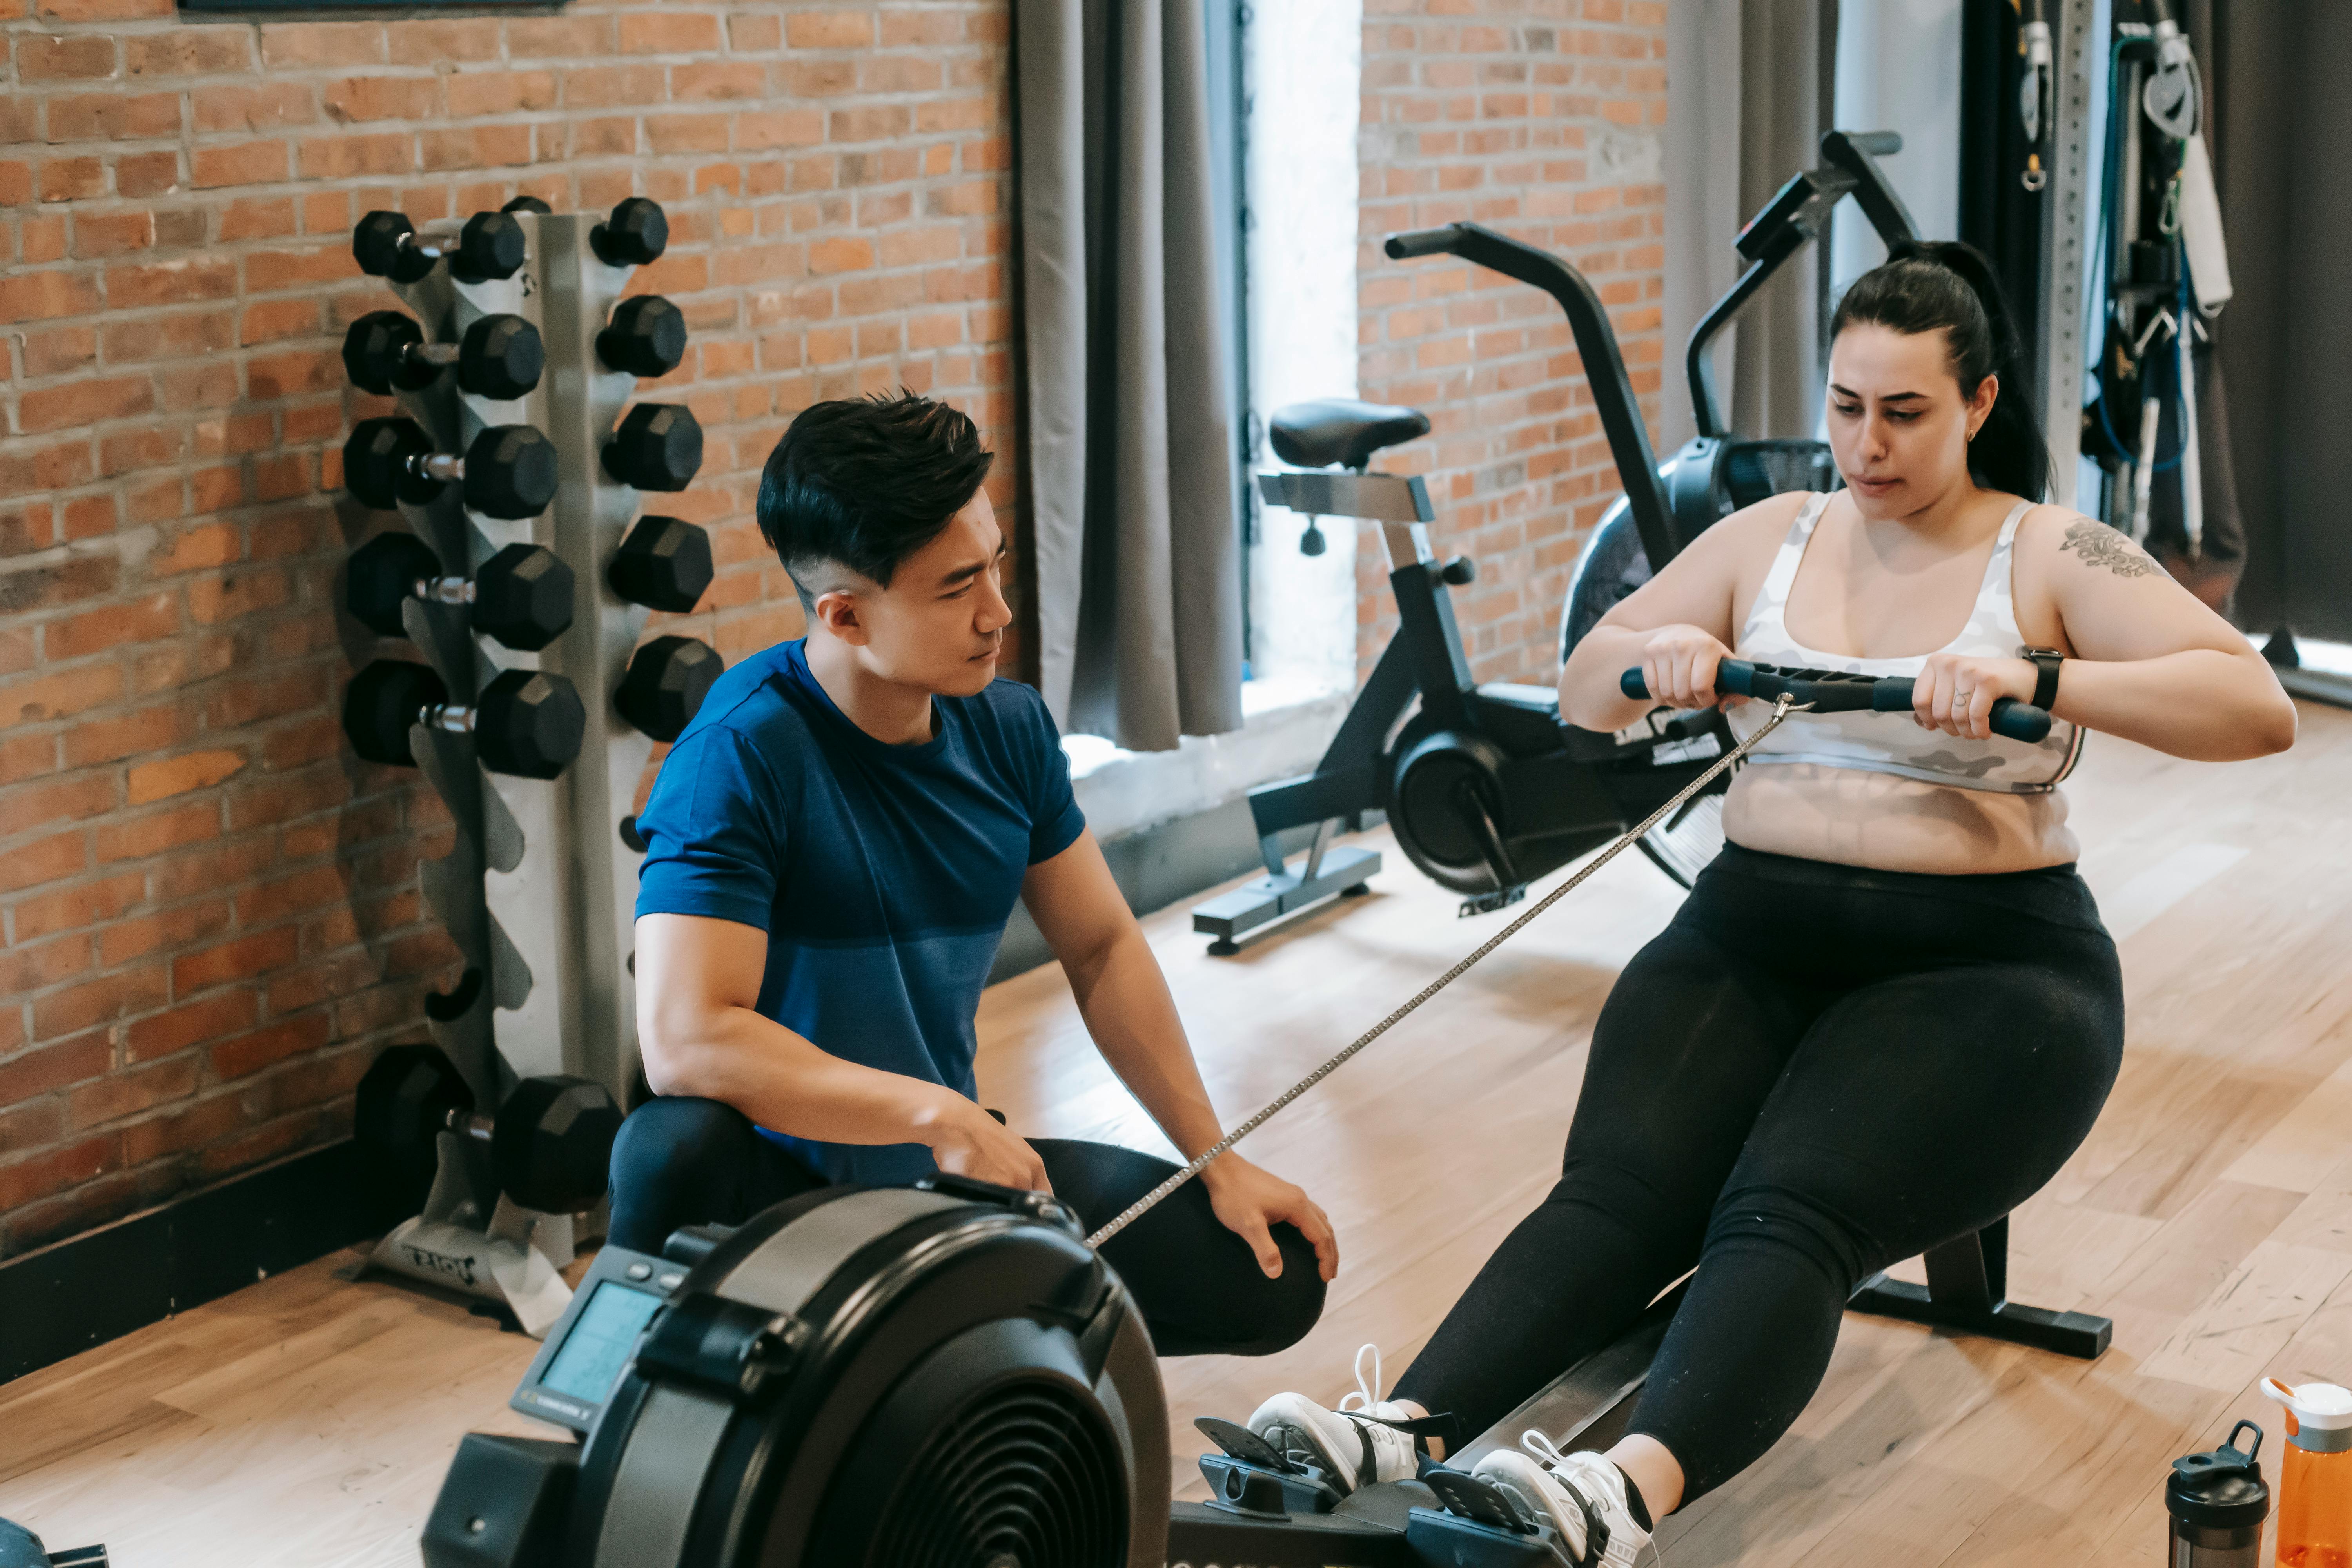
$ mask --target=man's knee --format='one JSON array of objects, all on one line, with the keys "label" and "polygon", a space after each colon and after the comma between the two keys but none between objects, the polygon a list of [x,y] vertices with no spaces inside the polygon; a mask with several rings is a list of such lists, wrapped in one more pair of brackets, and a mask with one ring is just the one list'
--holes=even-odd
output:
[{"label": "man's knee", "polygon": [[688,1182],[700,1171],[721,1171],[738,1167],[752,1129],[747,1118],[729,1105],[711,1100],[688,1097],[658,1097],[640,1106],[625,1119],[614,1144],[613,1174],[616,1187],[625,1173],[634,1180]]},{"label": "man's knee", "polygon": [[1293,1226],[1278,1223],[1269,1231],[1283,1255],[1283,1272],[1278,1279],[1265,1281],[1267,1288],[1255,1344],[1247,1353],[1269,1354],[1290,1347],[1305,1338],[1319,1319],[1328,1293],[1313,1245]]},{"label": "man's knee", "polygon": [[656,1251],[673,1228],[721,1217],[716,1209],[751,1156],[751,1125],[740,1112],[719,1101],[689,1097],[661,1097],[645,1103],[626,1117],[615,1139],[610,1170],[613,1204],[612,1241],[639,1250]]},{"label": "man's knee", "polygon": [[1272,1226],[1269,1232],[1282,1256],[1283,1268],[1278,1278],[1266,1278],[1248,1245],[1233,1237],[1234,1271],[1223,1295],[1227,1303],[1216,1353],[1260,1356],[1278,1352],[1303,1340],[1319,1319],[1328,1291],[1313,1246],[1297,1227],[1286,1223]]}]

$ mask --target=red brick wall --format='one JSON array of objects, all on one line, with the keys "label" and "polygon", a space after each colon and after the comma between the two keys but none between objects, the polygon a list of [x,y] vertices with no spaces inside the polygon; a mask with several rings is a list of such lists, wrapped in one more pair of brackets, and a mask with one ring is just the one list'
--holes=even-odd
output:
[{"label": "red brick wall", "polygon": [[[1563,255],[1587,275],[1608,305],[1654,439],[1661,362],[1664,226],[1662,185],[1651,183],[1666,110],[1664,0],[1367,0],[1363,55],[1360,386],[1365,399],[1416,405],[1432,416],[1433,436],[1387,459],[1391,468],[1425,474],[1440,518],[1434,531],[1441,552],[1475,556],[1480,575],[1454,599],[1480,679],[1549,681],[1556,676],[1559,607],[1581,539],[1619,489],[1563,316],[1548,297],[1528,287],[1442,258],[1392,263],[1378,248],[1386,233],[1471,218]],[[1379,542],[1368,530],[1360,551],[1359,662],[1367,670],[1396,626]]]},{"label": "red brick wall", "polygon": [[1008,0],[643,6],[580,0],[555,13],[333,22],[181,21],[168,0],[0,0],[0,1257],[20,1251],[344,1131],[354,1079],[386,1038],[420,1036],[423,988],[449,983],[451,950],[419,904],[417,860],[445,852],[447,819],[417,774],[358,763],[340,737],[336,706],[352,665],[380,650],[334,608],[337,567],[364,532],[384,524],[335,494],[341,436],[378,404],[348,389],[335,352],[345,322],[394,301],[352,265],[349,226],[375,205],[426,219],[535,194],[567,210],[644,193],[669,209],[673,251],[640,280],[684,306],[695,347],[664,388],[691,403],[710,435],[701,479],[673,510],[712,526],[722,574],[688,628],[733,658],[798,631],[793,596],[749,518],[759,464],[790,415],[816,398],[905,383],[970,407],[1010,458]]}]

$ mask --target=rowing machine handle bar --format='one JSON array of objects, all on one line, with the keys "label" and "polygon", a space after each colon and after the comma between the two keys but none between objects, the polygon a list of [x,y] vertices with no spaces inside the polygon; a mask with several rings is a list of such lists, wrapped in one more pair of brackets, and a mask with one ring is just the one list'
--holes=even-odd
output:
[{"label": "rowing machine handle bar", "polygon": [[1449,252],[1461,237],[1461,228],[1456,224],[1436,228],[1390,235],[1383,245],[1386,255],[1394,260]]},{"label": "rowing machine handle bar", "polygon": [[[1799,706],[1810,705],[1821,711],[1912,712],[1913,680],[1901,677],[1815,679],[1743,660],[1723,659],[1718,665],[1716,685],[1719,692],[1770,700],[1786,693]],[[1994,701],[1989,718],[1990,728],[1997,734],[2030,744],[2046,739],[2052,723],[2050,713],[2029,703],[2004,698]],[[1621,691],[1631,700],[1646,700],[1650,696],[1641,668],[1627,668],[1620,678]]]},{"label": "rowing machine handle bar", "polygon": [[1903,144],[1900,133],[1890,131],[1846,132],[1846,139],[1854,148],[1876,157],[1885,157],[1900,153]]}]

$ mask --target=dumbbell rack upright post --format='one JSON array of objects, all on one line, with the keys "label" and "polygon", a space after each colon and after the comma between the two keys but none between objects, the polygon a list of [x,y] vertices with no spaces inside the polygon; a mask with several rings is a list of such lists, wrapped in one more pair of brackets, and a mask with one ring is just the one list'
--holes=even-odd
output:
[{"label": "dumbbell rack upright post", "polygon": [[[602,448],[636,391],[635,375],[604,367],[594,340],[625,289],[633,268],[605,263],[590,242],[596,219],[585,215],[522,215],[532,257],[522,277],[537,276],[540,324],[549,350],[541,427],[559,449],[559,489],[544,523],[550,545],[572,569],[580,587],[573,627],[547,650],[583,692],[593,693],[580,761],[558,782],[562,863],[490,878],[487,898],[504,925],[541,936],[540,957],[560,978],[562,1041],[575,1042],[572,1060],[541,1068],[593,1078],[621,1092],[636,1062],[634,949],[635,900],[642,853],[621,833],[654,742],[617,718],[610,695],[618,689],[648,614],[613,592],[606,572],[639,508],[639,493],[605,472]],[[545,921],[545,889],[532,884],[552,871],[564,895],[559,931],[529,925],[534,912]],[[515,1014],[514,1033],[528,1032],[534,1052],[542,1035],[528,1004]]]}]

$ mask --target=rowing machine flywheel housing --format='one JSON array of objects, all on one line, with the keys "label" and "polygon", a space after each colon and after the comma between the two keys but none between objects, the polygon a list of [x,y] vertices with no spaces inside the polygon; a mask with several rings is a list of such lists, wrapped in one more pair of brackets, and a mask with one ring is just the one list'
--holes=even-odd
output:
[{"label": "rowing machine flywheel housing", "polygon": [[[737,1228],[696,1265],[652,1323],[581,1450],[546,1563],[617,1568],[1160,1568],[1168,1535],[1170,1470],[1165,1405],[1152,1344],[1120,1281],[1083,1242],[1076,1217],[1048,1196],[940,1178],[919,1188],[832,1188],[787,1201]],[[467,1450],[460,1450],[435,1519],[467,1517]]]}]

